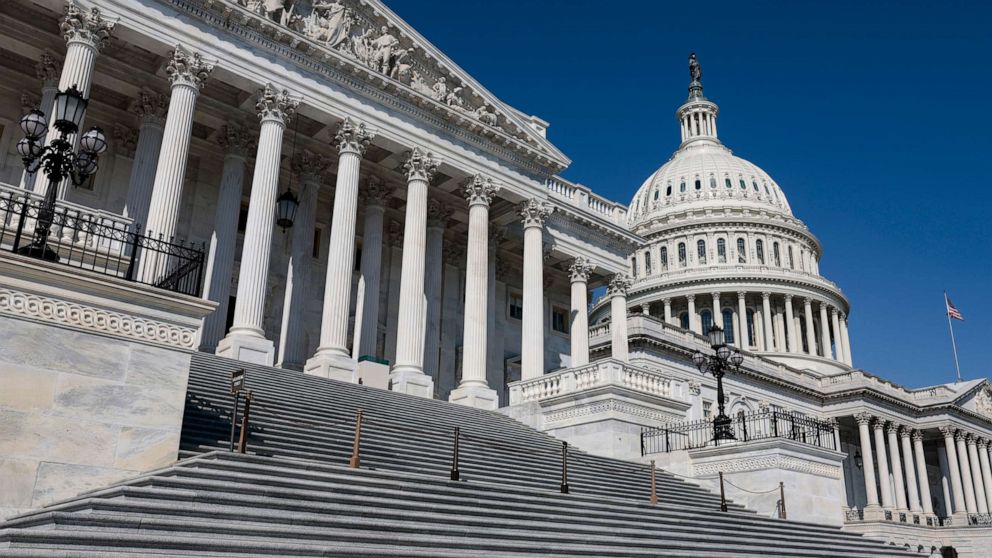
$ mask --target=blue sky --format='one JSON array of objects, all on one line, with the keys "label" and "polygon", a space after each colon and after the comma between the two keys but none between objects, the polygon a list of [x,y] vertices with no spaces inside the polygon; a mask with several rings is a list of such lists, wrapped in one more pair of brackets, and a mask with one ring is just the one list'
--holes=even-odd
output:
[{"label": "blue sky", "polygon": [[825,248],[820,272],[839,284],[852,302],[851,331],[855,365],[911,387],[953,381],[954,371],[941,291],[946,288],[967,321],[954,323],[964,378],[988,376],[992,369],[992,304],[989,300],[992,272],[992,184],[989,92],[992,88],[992,10],[987,3],[906,1],[838,2],[621,2],[505,0],[497,3],[472,3],[455,0],[386,0],[389,6],[500,98],[551,123],[548,137],[574,161],[563,175],[625,204],[647,176],[668,159],[680,140],[673,110],[684,100],[688,83],[686,58],[694,50],[701,61],[706,95],[720,105],[720,139],[737,154],[763,167],[784,189],[796,215],[808,224]]}]

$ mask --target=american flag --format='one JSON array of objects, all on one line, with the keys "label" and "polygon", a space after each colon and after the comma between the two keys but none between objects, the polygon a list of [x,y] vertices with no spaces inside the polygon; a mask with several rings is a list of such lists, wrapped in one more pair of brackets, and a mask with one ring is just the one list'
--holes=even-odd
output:
[{"label": "american flag", "polygon": [[945,292],[945,300],[947,315],[951,318],[959,320],[964,322],[964,319],[961,313],[954,305]]}]

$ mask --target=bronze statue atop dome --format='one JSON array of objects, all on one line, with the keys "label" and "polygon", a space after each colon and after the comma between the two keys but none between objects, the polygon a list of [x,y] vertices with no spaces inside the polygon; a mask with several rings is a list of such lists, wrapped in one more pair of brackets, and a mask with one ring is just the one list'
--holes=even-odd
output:
[{"label": "bronze statue atop dome", "polygon": [[689,71],[691,78],[693,82],[701,82],[701,67],[698,62],[696,54],[694,52],[689,55]]}]

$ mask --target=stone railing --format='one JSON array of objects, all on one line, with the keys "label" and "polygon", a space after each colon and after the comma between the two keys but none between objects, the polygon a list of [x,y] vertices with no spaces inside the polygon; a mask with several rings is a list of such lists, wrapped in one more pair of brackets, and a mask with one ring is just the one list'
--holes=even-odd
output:
[{"label": "stone railing", "polygon": [[589,336],[590,340],[594,338],[601,337],[608,337],[610,334],[610,324],[608,321],[603,323],[595,324],[589,327]]},{"label": "stone railing", "polygon": [[634,285],[635,290],[655,282],[667,282],[690,279],[696,276],[709,278],[719,277],[721,273],[734,277],[738,277],[742,274],[752,276],[781,278],[789,280],[804,281],[824,287],[839,293],[842,291],[837,284],[815,273],[790,268],[767,265],[740,264],[734,263],[695,264],[685,267],[677,267],[671,263],[664,269],[657,269],[647,276],[639,275]]},{"label": "stone railing", "polygon": [[942,385],[913,390],[883,379],[862,370],[853,370],[846,373],[824,377],[820,379],[820,387],[830,391],[847,390],[857,388],[868,388],[890,395],[899,399],[915,402],[924,402],[951,398],[957,394],[954,390]]},{"label": "stone railing", "polygon": [[[131,230],[134,221],[130,218],[103,210],[94,209],[64,200],[59,200],[56,205],[55,214],[62,214],[66,217],[63,221],[76,221],[90,223],[103,228],[121,232]],[[44,196],[7,183],[0,183],[0,197],[9,205],[11,217],[25,200],[33,204],[40,204]],[[71,232],[67,230],[53,230],[52,235],[67,235]],[[65,240],[79,241],[85,240],[85,236],[80,236],[77,231],[76,238],[65,237]],[[13,229],[17,222],[7,222],[7,227]],[[33,229],[33,223],[29,226]]]},{"label": "stone railing", "polygon": [[621,387],[644,394],[668,398],[683,398],[685,391],[682,383],[659,372],[635,366],[612,359],[604,359],[579,367],[560,370],[534,379],[517,381],[510,384],[510,405],[534,401],[542,401],[560,396],[608,386]]},{"label": "stone railing", "polygon": [[546,188],[556,197],[567,201],[572,205],[589,211],[600,216],[609,221],[618,224],[626,224],[626,207],[596,194],[589,188],[583,185],[570,182],[556,175],[546,180]]}]

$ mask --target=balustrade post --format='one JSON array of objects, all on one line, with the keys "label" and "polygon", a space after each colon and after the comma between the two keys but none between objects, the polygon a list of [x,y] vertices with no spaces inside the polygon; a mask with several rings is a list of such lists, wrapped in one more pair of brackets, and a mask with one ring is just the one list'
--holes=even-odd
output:
[{"label": "balustrade post", "polygon": [[719,472],[720,494],[720,501],[721,499],[720,508],[720,512],[727,512],[728,510],[725,496],[724,477],[723,471]]},{"label": "balustrade post", "polygon": [[569,494],[568,473],[567,461],[568,453],[568,443],[564,441],[562,443],[562,462],[560,492],[564,494]]},{"label": "balustrade post", "polygon": [[651,505],[657,505],[658,500],[657,496],[656,487],[656,467],[655,460],[651,460],[650,466],[651,466],[650,472],[651,488],[650,501]]},{"label": "balustrade post", "polygon": [[452,466],[450,474],[450,479],[457,482],[460,478],[459,463],[459,446],[460,428],[455,426],[454,433],[454,440],[453,449]]},{"label": "balustrade post", "polygon": [[356,419],[352,453],[349,465],[351,469],[359,468],[360,464],[360,452],[361,430],[363,419],[363,412],[360,408],[356,414]]}]

